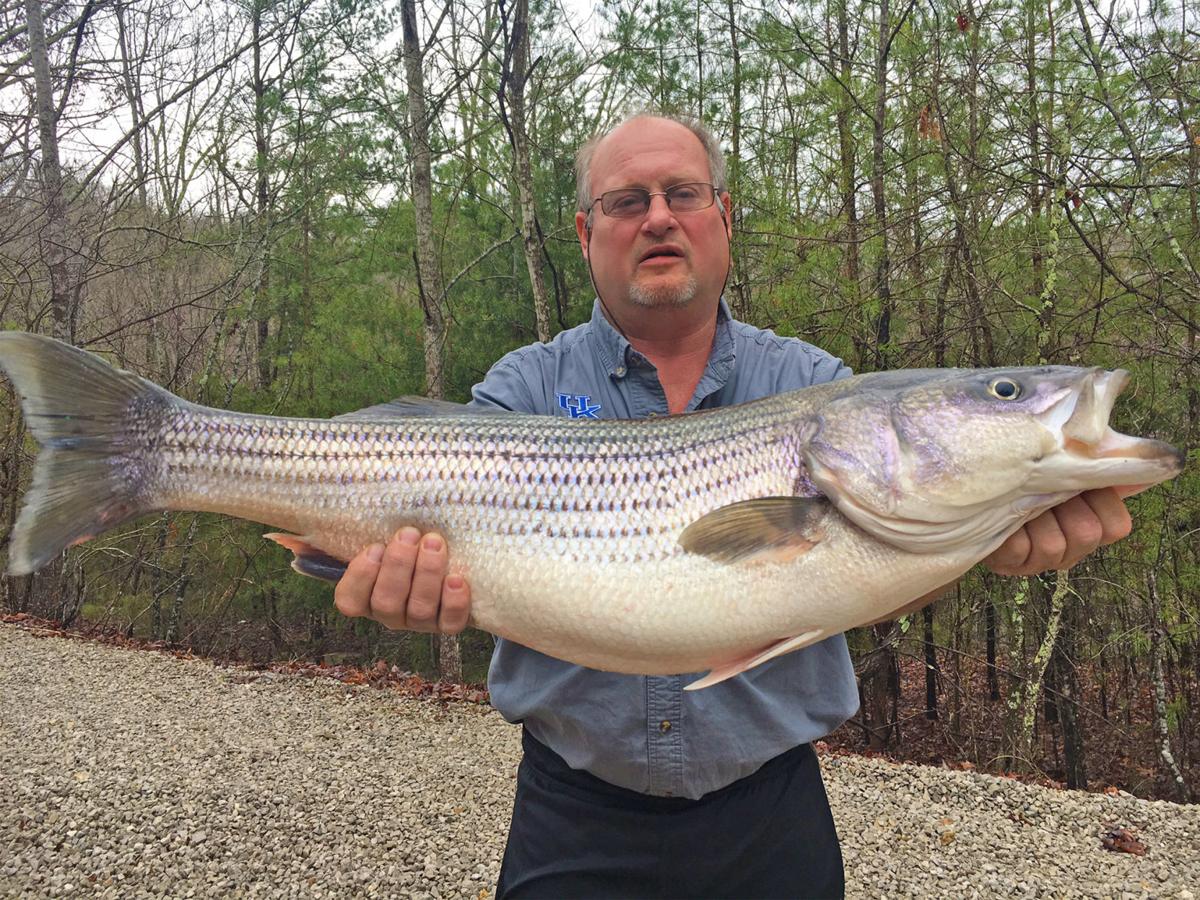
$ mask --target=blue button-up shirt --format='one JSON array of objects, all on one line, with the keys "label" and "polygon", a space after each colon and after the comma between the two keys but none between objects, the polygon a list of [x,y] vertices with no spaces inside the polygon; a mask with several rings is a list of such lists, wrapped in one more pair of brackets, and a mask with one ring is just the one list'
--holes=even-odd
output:
[{"label": "blue button-up shirt", "polygon": [[[489,672],[491,702],[509,722],[522,722],[532,735],[560,755],[568,764],[621,787],[652,795],[697,798],[750,774],[772,758],[800,744],[820,738],[847,720],[858,708],[858,693],[845,639],[840,635],[775,659],[710,688],[685,693],[683,688],[701,673],[672,676],[636,676],[603,672],[554,659],[508,640],[497,640]],[[654,366],[611,326],[596,302],[591,321],[561,333],[549,343],[526,346],[504,356],[473,390],[473,403],[537,414],[601,418],[637,418],[668,414],[667,400]],[[733,320],[722,299],[712,353],[687,410],[726,406],[851,375],[850,369],[838,359],[798,339],[786,338]]]}]

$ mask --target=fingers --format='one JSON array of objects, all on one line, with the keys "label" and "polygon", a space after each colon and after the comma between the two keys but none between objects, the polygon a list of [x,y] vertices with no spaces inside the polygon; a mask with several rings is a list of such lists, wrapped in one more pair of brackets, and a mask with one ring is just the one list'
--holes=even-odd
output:
[{"label": "fingers", "polygon": [[[1093,491],[1091,500],[1085,495],[1080,495],[1051,510],[1065,539],[1065,546],[1057,566],[1061,568],[1070,568],[1099,547],[1105,536],[1105,525],[1093,504],[1100,506],[1107,516],[1114,513],[1107,505],[1113,502],[1124,507],[1113,492]],[[1095,499],[1097,495],[1103,499]]]},{"label": "fingers", "polygon": [[1038,516],[1013,535],[985,561],[998,574],[1023,576],[1036,574],[1053,569],[1065,569],[1073,566],[1100,546],[1110,544],[1127,536],[1132,528],[1132,521],[1118,490],[1107,488],[1083,493]]},{"label": "fingers", "polygon": [[470,588],[465,578],[457,574],[446,577],[443,587],[438,622],[438,630],[444,634],[458,634],[467,626],[470,612]]},{"label": "fingers", "polygon": [[1123,499],[1127,494],[1120,489],[1108,488],[1107,489],[1084,492],[1081,496],[1090,507],[1100,522],[1102,534],[1099,542],[1101,546],[1106,546],[1124,538],[1130,534],[1133,526],[1132,519]]},{"label": "fingers", "polygon": [[350,562],[344,575],[335,588],[335,607],[346,616],[370,618],[393,630],[404,629],[422,632],[456,634],[468,625],[470,610],[470,587],[461,575],[447,576],[449,557],[445,540],[434,532],[423,536],[416,528],[406,527],[397,532],[388,545],[374,544],[364,550]]},{"label": "fingers", "polygon": [[1022,574],[1022,569],[1030,555],[1032,545],[1027,527],[1023,525],[1019,530],[1007,538],[1003,544],[984,560],[985,564],[998,574],[1014,576]]},{"label": "fingers", "polygon": [[1047,511],[1033,519],[1007,539],[985,562],[997,574],[1009,576],[1026,576],[1035,575],[1054,568],[1062,568],[1059,564],[1066,552],[1067,543],[1053,511]]},{"label": "fingers", "polygon": [[1064,529],[1064,521],[1068,527],[1074,527],[1079,517],[1075,506],[1080,505],[1087,506],[1075,497],[1044,513],[1027,523],[1031,541],[1031,551],[1024,567],[1025,574],[1037,574],[1054,569],[1064,568],[1069,545],[1069,541]]},{"label": "fingers", "polygon": [[439,604],[448,561],[445,542],[439,535],[430,533],[424,536],[420,541],[412,576],[411,589],[408,594],[407,615],[407,628],[414,631],[437,632]]},{"label": "fingers", "polygon": [[384,553],[384,545],[374,544],[366,548],[351,560],[344,575],[335,587],[334,600],[336,608],[346,617],[365,617],[370,615],[370,598]]},{"label": "fingers", "polygon": [[416,528],[408,527],[399,530],[388,543],[383,554],[383,559],[371,592],[369,617],[390,629],[395,630],[410,628],[411,601],[410,592],[419,551],[420,532]]}]

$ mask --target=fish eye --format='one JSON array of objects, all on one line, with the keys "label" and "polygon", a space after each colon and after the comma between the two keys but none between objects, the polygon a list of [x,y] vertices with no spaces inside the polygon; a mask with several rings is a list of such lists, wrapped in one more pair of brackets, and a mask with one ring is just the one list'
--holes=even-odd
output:
[{"label": "fish eye", "polygon": [[1008,378],[1001,377],[993,380],[988,387],[989,393],[999,399],[1009,401],[1018,399],[1021,394],[1021,388],[1019,384]]}]

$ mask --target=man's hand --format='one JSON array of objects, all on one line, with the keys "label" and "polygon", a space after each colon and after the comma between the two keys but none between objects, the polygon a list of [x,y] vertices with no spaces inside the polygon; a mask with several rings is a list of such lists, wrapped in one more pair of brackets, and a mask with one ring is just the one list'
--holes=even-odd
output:
[{"label": "man's hand", "polygon": [[374,544],[366,548],[353,559],[335,589],[335,607],[347,617],[367,617],[389,628],[431,633],[458,634],[467,625],[470,608],[470,588],[463,577],[456,575],[447,576],[448,552],[445,539],[435,533],[421,534],[415,527],[404,527],[386,544]]},{"label": "man's hand", "polygon": [[1100,546],[1111,544],[1130,534],[1132,521],[1122,498],[1137,489],[1104,488],[1085,492],[1041,514],[1012,535],[983,562],[997,574],[1012,576],[1032,576],[1049,570],[1068,569]]}]

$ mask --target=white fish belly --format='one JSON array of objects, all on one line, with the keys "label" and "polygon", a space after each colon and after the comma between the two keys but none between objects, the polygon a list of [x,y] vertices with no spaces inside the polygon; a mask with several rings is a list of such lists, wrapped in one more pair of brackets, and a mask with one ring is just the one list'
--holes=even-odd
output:
[{"label": "white fish belly", "polygon": [[778,641],[814,631],[814,642],[901,607],[959,576],[974,559],[909,554],[880,543],[851,526],[839,523],[828,529],[826,541],[791,562],[718,563],[681,552],[667,559],[630,564],[599,561],[585,566],[553,556],[467,541],[458,554],[456,565],[472,583],[472,619],[477,626],[550,655],[594,668],[648,674],[670,674],[703,671],[755,653]]}]

